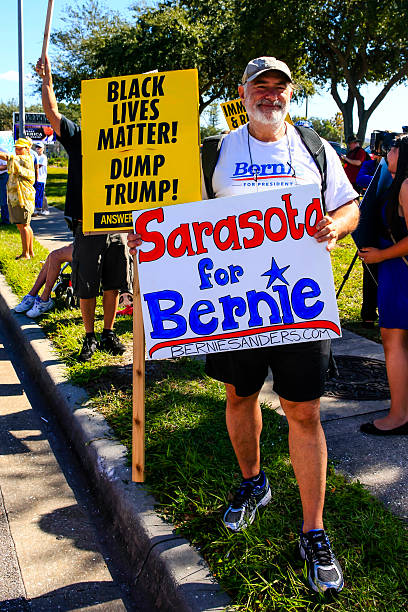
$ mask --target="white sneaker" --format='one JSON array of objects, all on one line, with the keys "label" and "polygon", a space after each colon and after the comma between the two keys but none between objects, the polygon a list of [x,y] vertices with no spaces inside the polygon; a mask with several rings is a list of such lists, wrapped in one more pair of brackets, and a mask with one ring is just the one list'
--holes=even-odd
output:
[{"label": "white sneaker", "polygon": [[40,213],[43,215],[47,216],[51,213],[47,210],[44,210]]},{"label": "white sneaker", "polygon": [[36,318],[42,315],[53,308],[54,304],[53,300],[50,298],[44,302],[37,296],[35,300],[34,304],[31,309],[26,312],[26,316],[32,318]]},{"label": "white sneaker", "polygon": [[14,308],[15,312],[20,313],[26,312],[26,311],[30,310],[33,306],[36,298],[28,294],[23,297],[23,298],[21,302]]}]

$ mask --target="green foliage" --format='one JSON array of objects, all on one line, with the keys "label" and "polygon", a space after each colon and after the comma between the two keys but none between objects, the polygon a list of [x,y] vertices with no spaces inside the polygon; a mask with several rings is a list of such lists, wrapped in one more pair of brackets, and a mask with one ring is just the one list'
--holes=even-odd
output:
[{"label": "green foliage", "polygon": [[235,89],[238,78],[233,53],[234,2],[230,0],[223,3],[223,18],[213,9],[203,19],[198,18],[197,12],[191,11],[181,2],[163,2],[154,7],[135,8],[133,22],[127,22],[95,0],[88,0],[78,8],[69,8],[65,17],[65,28],[53,34],[52,41],[60,50],[54,65],[54,83],[57,96],[63,99],[78,100],[80,91],[80,80],[84,79],[140,73],[156,69],[163,70],[198,68],[200,80],[200,111],[212,101],[221,97],[229,90]]},{"label": "green foliage", "polygon": [[13,290],[19,297],[23,297],[30,290],[33,283],[42,266],[42,262],[46,259],[48,252],[39,242],[34,239],[34,249],[35,257],[28,260],[17,260],[14,258],[21,253],[21,239],[19,231],[15,225],[7,225],[1,227],[0,242],[0,270],[5,277],[7,282]]},{"label": "green foliage", "polygon": [[[12,99],[7,102],[0,102],[0,130],[12,130],[13,126],[13,112],[19,112],[18,102]],[[59,107],[60,112],[76,122],[80,122],[80,104],[74,103],[65,104],[60,102]],[[43,108],[41,104],[33,104],[25,107],[25,112],[43,112]]]},{"label": "green foliage", "polygon": [[67,178],[67,170],[66,159],[60,158],[60,165],[54,163],[54,159],[50,159],[49,162],[46,189],[45,194],[46,194],[49,205],[54,206],[64,211],[65,206],[65,202]]},{"label": "green foliage", "polygon": [[59,102],[58,105],[58,109],[61,114],[65,116],[71,120],[75,123],[80,125],[81,121],[81,108],[80,103],[72,102],[67,103]]},{"label": "green foliage", "polygon": [[[364,139],[368,119],[393,85],[405,81],[408,73],[408,56],[401,0],[345,0],[340,3],[335,0],[312,0],[306,4],[293,0],[254,0],[250,3],[243,0],[166,0],[153,5],[135,6],[132,20],[125,20],[96,0],[87,0],[83,5],[68,8],[64,28],[53,34],[53,41],[59,50],[54,67],[56,92],[61,99],[78,100],[81,79],[85,79],[137,73],[155,69],[164,70],[197,68],[199,72],[200,112],[214,100],[234,98],[245,66],[251,57],[270,55],[284,59],[291,67],[294,79],[298,86],[294,96],[300,97],[314,92],[313,82],[328,86],[344,118],[345,138],[353,131],[353,107],[357,103],[359,120],[358,136]],[[361,87],[368,83],[384,83],[383,91],[366,109]],[[339,91],[340,84],[347,87],[347,98],[342,100]]]},{"label": "green foliage", "polygon": [[200,136],[201,142],[207,137],[215,135],[220,133],[220,129],[216,128],[212,126],[200,126]]},{"label": "green foliage", "polygon": [[[17,101],[13,99],[6,102],[0,101],[0,130],[12,130],[13,126],[13,112],[19,112],[19,107]],[[33,104],[25,107],[25,112],[43,112],[42,104]]]},{"label": "green foliage", "polygon": [[[336,117],[329,119],[323,119],[315,117],[309,117],[307,120],[311,123],[314,130],[323,138],[329,141],[336,141],[340,142],[342,134],[342,129],[336,123]],[[292,116],[291,118],[294,123],[299,120],[307,119],[305,117],[297,116]]]},{"label": "green foliage", "polygon": [[0,130],[12,130],[13,126],[13,112],[18,112],[18,103],[14,100],[10,100],[7,102],[0,102]]},{"label": "green foliage", "polygon": [[48,155],[48,161],[49,165],[52,164],[53,166],[60,167],[68,167],[68,157],[60,156],[56,156],[56,157]]},{"label": "green foliage", "polygon": [[212,102],[204,111],[201,116],[200,135],[201,141],[206,137],[218,134],[221,132],[221,128],[219,124],[219,117],[220,107],[218,102]]},{"label": "green foliage", "polygon": [[[400,0],[323,0],[312,0],[306,4],[291,0],[281,3],[276,0],[255,0],[247,6],[244,26],[248,32],[261,34],[260,41],[269,40],[278,35],[278,29],[292,37],[294,50],[303,57],[305,73],[321,86],[329,85],[331,94],[343,115],[346,139],[353,131],[353,107],[357,103],[359,122],[357,134],[364,141],[367,122],[372,113],[394,84],[406,81],[408,73],[408,56],[403,4]],[[384,83],[383,92],[366,108],[361,87],[369,83]],[[345,86],[347,90],[346,100],[341,98],[338,86]],[[280,57],[290,57],[280,53]]]}]

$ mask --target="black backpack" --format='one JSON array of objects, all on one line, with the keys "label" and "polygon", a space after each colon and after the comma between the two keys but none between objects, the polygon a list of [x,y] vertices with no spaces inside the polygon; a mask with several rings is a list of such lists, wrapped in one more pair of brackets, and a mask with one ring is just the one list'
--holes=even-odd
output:
[{"label": "black backpack", "polygon": [[[319,135],[311,128],[303,126],[294,126],[301,138],[304,145],[315,162],[321,176],[321,189],[323,210],[326,211],[325,200],[325,194],[327,186],[327,160],[324,145]],[[215,197],[214,191],[212,185],[212,178],[219,156],[223,139],[227,134],[219,134],[217,135],[208,137],[204,139],[202,149],[202,165],[205,185],[208,197],[211,199]]]}]

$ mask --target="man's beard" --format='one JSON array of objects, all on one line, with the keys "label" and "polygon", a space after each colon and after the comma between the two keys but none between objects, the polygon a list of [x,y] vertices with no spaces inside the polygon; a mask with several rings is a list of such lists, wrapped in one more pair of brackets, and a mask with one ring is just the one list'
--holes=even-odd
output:
[{"label": "man's beard", "polygon": [[247,112],[250,120],[253,120],[262,124],[272,126],[277,126],[281,124],[284,120],[287,114],[289,104],[279,103],[279,105],[271,106],[263,106],[264,111],[261,108],[262,105],[257,106],[255,105],[250,108],[249,113],[247,109]]}]

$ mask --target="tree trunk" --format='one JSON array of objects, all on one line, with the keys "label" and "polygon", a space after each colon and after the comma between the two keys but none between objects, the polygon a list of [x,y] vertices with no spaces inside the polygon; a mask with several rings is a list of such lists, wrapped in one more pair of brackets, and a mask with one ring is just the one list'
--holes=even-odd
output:
[{"label": "tree trunk", "polygon": [[368,120],[371,114],[366,111],[365,111],[361,117],[360,118],[357,136],[363,145],[365,139],[365,135],[366,133]]},{"label": "tree trunk", "polygon": [[343,113],[344,129],[345,139],[346,143],[349,137],[353,135],[353,116],[354,98],[349,90],[348,100],[343,104],[342,115]]}]

